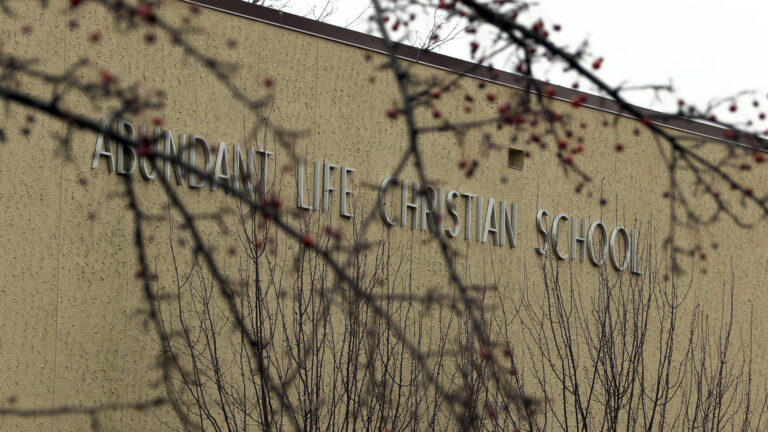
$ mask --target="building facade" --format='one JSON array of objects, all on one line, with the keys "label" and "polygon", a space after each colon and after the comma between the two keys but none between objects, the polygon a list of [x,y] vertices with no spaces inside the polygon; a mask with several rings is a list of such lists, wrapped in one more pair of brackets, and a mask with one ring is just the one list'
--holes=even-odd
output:
[{"label": "building facade", "polygon": [[[172,32],[139,14],[137,27],[122,25],[109,9],[93,5],[19,8],[17,15],[0,17],[5,53],[40,53],[41,69],[52,73],[87,58],[73,76],[98,89],[65,91],[62,106],[115,129],[127,139],[153,143],[135,149],[106,134],[75,128],[29,107],[11,103],[2,121],[8,137],[0,147],[0,256],[0,401],[0,430],[83,430],[96,425],[104,430],[158,430],[196,424],[211,430],[216,422],[259,428],[267,411],[275,428],[405,430],[460,427],[464,418],[454,391],[471,388],[475,426],[568,431],[580,422],[599,429],[607,417],[638,430],[651,423],[686,429],[698,407],[716,404],[722,425],[758,430],[759,422],[744,411],[765,409],[764,287],[767,252],[761,241],[768,233],[760,206],[750,199],[766,181],[762,165],[741,169],[754,154],[713,126],[667,118],[658,124],[712,161],[733,157],[722,169],[756,190],[732,190],[722,176],[703,170],[671,169],[673,154],[644,124],[623,114],[612,101],[590,95],[576,104],[577,90],[552,86],[543,105],[515,111],[528,94],[522,77],[402,46],[397,53],[415,88],[429,94],[415,112],[420,126],[438,131],[420,134],[421,164],[406,157],[410,143],[396,83],[381,39],[233,0],[202,0],[196,3],[164,2],[151,10]],[[22,91],[45,98],[64,85],[25,74],[17,78]],[[140,210],[145,267],[136,252],[136,226],[124,180],[130,180]],[[165,188],[163,177],[199,226],[200,243]],[[133,113],[123,105],[133,92],[162,104]],[[509,377],[468,380],[493,360]],[[273,382],[258,379],[252,349],[260,349]],[[237,197],[238,192],[264,208],[269,217],[255,214]],[[207,249],[223,279],[212,273],[198,247]],[[282,384],[288,390],[273,392],[267,409],[261,392]],[[668,379],[659,396],[650,394],[659,375]],[[338,270],[310,249],[326,249]],[[181,157],[182,165],[168,158],[151,160],[155,152]],[[289,414],[280,394],[290,401],[300,420]],[[689,199],[670,203],[676,187]],[[355,384],[342,370],[356,364]],[[230,306],[247,322],[235,322]],[[387,370],[401,374],[389,384]],[[350,405],[358,415],[342,414]],[[248,336],[264,345],[248,345]]]}]

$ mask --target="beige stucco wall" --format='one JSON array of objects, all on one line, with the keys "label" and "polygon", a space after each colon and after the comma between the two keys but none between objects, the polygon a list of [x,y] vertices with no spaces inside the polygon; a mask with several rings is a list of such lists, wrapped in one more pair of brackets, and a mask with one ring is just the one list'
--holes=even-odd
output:
[{"label": "beige stucco wall", "polygon": [[[63,152],[54,137],[67,131],[60,123],[38,114],[27,137],[19,131],[31,111],[11,104],[1,123],[9,139],[0,145],[0,365],[0,405],[22,408],[86,407],[145,399],[164,394],[154,361],[156,349],[142,320],[143,301],[132,239],[132,221],[126,208],[120,177],[106,170],[103,158],[98,169],[90,169],[96,137],[92,133],[73,131],[70,148]],[[505,144],[513,132],[491,128],[470,131],[462,148],[449,132],[424,137],[425,170],[436,185],[518,204],[518,244],[516,249],[464,241],[463,233],[449,242],[461,252],[461,276],[471,283],[497,282],[511,303],[519,293],[524,262],[531,268],[537,260],[535,218],[538,208],[604,221],[609,230],[618,225],[641,228],[641,241],[661,242],[669,227],[669,203],[662,198],[669,178],[655,142],[639,123],[600,111],[554,102],[575,129],[584,121],[585,152],[575,162],[595,180],[579,194],[574,192],[578,179],[573,173],[565,175],[551,141],[545,151],[524,143],[532,129],[520,129],[516,146],[533,152],[522,171],[507,168],[506,149],[483,149],[482,134],[489,133]],[[238,65],[231,79],[251,98],[268,95],[260,77],[274,77],[275,87],[270,123],[305,132],[292,143],[296,152],[311,161],[324,161],[356,169],[349,182],[356,193],[357,221],[374,208],[377,185],[394,167],[407,146],[403,120],[392,121],[383,113],[398,100],[390,74],[377,68],[385,57],[350,46],[209,10],[191,16],[189,40],[202,51]],[[0,37],[5,52],[40,57],[40,67],[53,72],[85,56],[91,64],[75,74],[82,80],[98,80],[98,68],[110,69],[122,84],[134,84],[144,91],[163,89],[166,93],[164,109],[130,118],[135,125],[148,124],[157,111],[174,133],[201,134],[213,145],[219,141],[262,146],[275,153],[270,174],[271,193],[282,198],[290,214],[295,214],[295,165],[291,152],[276,145],[275,135],[261,131],[255,144],[249,130],[257,119],[218,81],[156,29],[115,29],[110,15],[96,6],[71,11],[57,3],[42,11],[32,2],[16,9],[18,17],[0,16]],[[759,210],[732,197],[733,210],[757,223],[749,230],[739,229],[726,219],[693,233],[680,228],[679,244],[689,247],[700,241],[707,261],[695,263],[693,295],[718,316],[721,297],[733,274],[736,281],[736,317],[745,332],[750,310],[759,317],[766,304],[762,281],[767,277],[764,242],[768,229],[759,218]],[[438,250],[427,233],[394,226],[391,239],[416,270],[415,291],[449,286]],[[232,265],[237,261],[225,251],[238,243],[232,215],[236,203],[220,191],[179,189],[180,194],[191,210],[202,213],[223,210],[225,231],[213,221],[203,223],[219,259]],[[496,105],[486,101],[485,93],[496,92],[503,99],[515,95],[515,90],[464,79],[461,91],[446,94],[436,103],[447,119],[476,120],[495,115]],[[140,412],[118,409],[97,416],[107,430],[158,430],[160,419],[173,418],[169,409]],[[81,430],[91,422],[87,415],[25,418],[0,415],[0,430]],[[148,222],[147,246],[160,280],[173,284],[168,244],[168,218]],[[159,183],[142,181],[136,172],[134,176],[143,209],[162,217],[168,214],[168,202]],[[65,100],[65,106],[98,117],[110,113],[109,107],[75,94]],[[181,2],[165,2],[158,12],[177,26],[189,7]],[[330,213],[320,216],[349,237],[353,222],[339,216],[337,194]],[[596,276],[596,269],[587,262],[573,265],[573,273],[586,284]],[[450,77],[449,73],[411,64],[413,73],[425,79]],[[459,160],[476,158],[481,162],[475,175],[468,179],[457,166]],[[46,96],[51,89],[22,76],[23,89]],[[369,239],[381,239],[386,230],[377,215],[373,217]],[[741,174],[756,186],[766,183],[763,169]],[[762,379],[768,369],[764,356],[757,355],[754,374]],[[464,93],[474,95],[473,114],[464,114]],[[88,41],[88,34],[98,28],[105,36],[97,45]],[[757,337],[751,350],[757,354],[766,352],[765,342]],[[146,31],[157,32],[158,42],[149,46],[143,39]],[[755,335],[768,331],[764,320],[755,319]],[[401,178],[417,180],[415,170],[408,166]],[[237,39],[237,48],[224,49],[229,38]],[[20,28],[29,22],[33,32],[25,36]],[[613,151],[615,142],[624,142],[625,151]],[[291,257],[292,245],[277,254]],[[712,154],[726,147],[708,146]],[[689,256],[680,259],[690,269]],[[608,203],[600,206],[600,193]]]}]

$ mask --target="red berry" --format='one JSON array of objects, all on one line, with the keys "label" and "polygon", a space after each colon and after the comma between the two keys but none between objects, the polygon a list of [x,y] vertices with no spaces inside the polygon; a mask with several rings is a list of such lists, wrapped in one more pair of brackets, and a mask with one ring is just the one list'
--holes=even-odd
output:
[{"label": "red berry", "polygon": [[267,88],[271,88],[274,84],[274,80],[273,78],[269,76],[266,76],[262,78],[262,84]]},{"label": "red berry", "polygon": [[547,86],[544,91],[545,95],[552,97],[555,95],[556,91],[554,87],[552,86]]},{"label": "red berry", "polygon": [[480,353],[482,358],[487,360],[488,359],[492,358],[492,353],[491,349],[488,345],[484,345],[481,347],[481,351]]},{"label": "red berry", "polygon": [[572,154],[568,154],[565,159],[566,163],[571,164],[573,163],[574,158]]},{"label": "red berry", "polygon": [[396,119],[398,116],[398,111],[394,108],[391,107],[387,109],[386,114],[390,119]]},{"label": "red berry", "polygon": [[495,102],[498,96],[496,94],[490,93],[486,95],[487,99],[490,102]]},{"label": "red berry", "polygon": [[432,98],[436,99],[440,99],[441,95],[441,91],[439,89],[435,89],[430,93]]},{"label": "red berry", "polygon": [[619,142],[615,146],[615,150],[619,152],[623,151],[624,148],[623,144]]},{"label": "red berry", "polygon": [[490,405],[486,406],[486,411],[489,417],[489,418],[494,419],[497,417],[497,413],[495,409],[491,406]]},{"label": "red berry", "polygon": [[310,233],[306,233],[302,235],[301,240],[301,241],[304,246],[311,247],[314,245],[314,240]]},{"label": "red berry", "polygon": [[152,152],[151,149],[150,145],[147,144],[149,143],[142,142],[137,148],[137,153],[141,156],[150,156]]},{"label": "red berry", "polygon": [[765,158],[765,154],[764,153],[760,151],[756,151],[754,156],[757,163],[761,163],[764,162]]},{"label": "red berry", "polygon": [[101,78],[103,83],[107,84],[111,84],[112,83],[116,80],[114,76],[109,70],[102,68],[103,69],[99,69],[99,74]]},{"label": "red berry", "polygon": [[159,126],[163,123],[163,119],[162,116],[158,115],[158,116],[153,117],[152,121],[155,126]]},{"label": "red berry", "polygon": [[499,105],[498,111],[500,114],[504,114],[508,113],[511,109],[511,105],[510,103],[506,103],[500,106]]},{"label": "red berry", "polygon": [[135,10],[135,14],[145,19],[146,20],[150,21],[154,20],[154,15],[149,5],[145,3],[142,3],[137,6]]},{"label": "red berry", "polygon": [[471,41],[473,42],[470,42],[470,47],[472,56],[474,56],[477,51],[479,48],[479,43],[475,41]]},{"label": "red berry", "polygon": [[441,111],[438,109],[434,109],[432,113],[433,117],[437,119],[441,117]]},{"label": "red berry", "polygon": [[601,57],[600,57],[594,61],[592,65],[592,66],[595,70],[600,69],[604,59]]},{"label": "red berry", "polygon": [[336,233],[334,229],[330,226],[326,226],[324,229],[324,233],[329,236],[332,237],[336,236]]},{"label": "red berry", "polygon": [[573,107],[577,107],[581,106],[587,99],[587,96],[583,94],[580,94],[572,99],[571,103]]},{"label": "red berry", "polygon": [[737,105],[734,103],[730,105],[729,110],[732,112],[736,112],[737,110]]},{"label": "red berry", "polygon": [[559,138],[557,145],[558,143],[558,148],[563,149],[567,148],[567,142],[565,139],[561,138],[560,140]]},{"label": "red berry", "polygon": [[752,196],[754,192],[752,187],[747,187],[744,189],[744,193],[748,196]]}]

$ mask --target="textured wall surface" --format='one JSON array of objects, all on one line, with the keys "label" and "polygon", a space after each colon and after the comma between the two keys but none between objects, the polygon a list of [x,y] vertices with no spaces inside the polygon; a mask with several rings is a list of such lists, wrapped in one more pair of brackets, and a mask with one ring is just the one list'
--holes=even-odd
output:
[{"label": "textured wall surface", "polygon": [[[60,123],[38,115],[27,136],[19,131],[30,111],[11,104],[0,116],[9,138],[0,145],[0,381],[0,401],[21,408],[85,407],[150,399],[164,393],[155,363],[156,347],[142,319],[143,304],[136,255],[132,245],[133,225],[124,200],[121,178],[106,169],[104,157],[95,171],[91,167],[96,135],[75,130],[70,148],[63,152],[53,137],[66,131]],[[505,298],[515,302],[525,266],[537,261],[535,215],[539,208],[604,222],[610,231],[616,225],[640,229],[642,248],[658,247],[669,227],[669,203],[662,198],[669,177],[656,144],[637,122],[598,111],[554,102],[576,131],[584,122],[585,152],[576,161],[595,181],[582,192],[574,193],[577,177],[565,173],[551,145],[545,151],[525,142],[534,130],[529,125],[518,131],[517,147],[533,152],[522,171],[507,167],[506,148],[486,150],[481,143],[484,132],[508,143],[513,132],[491,128],[471,131],[461,147],[450,133],[426,136],[423,144],[428,174],[438,186],[518,204],[518,243],[515,249],[463,240],[463,236],[450,240],[462,254],[462,276],[471,282],[499,281]],[[188,37],[202,51],[238,65],[232,76],[238,87],[252,98],[267,94],[260,77],[273,76],[275,84],[270,123],[304,132],[290,145],[308,160],[308,181],[312,181],[311,162],[323,161],[356,169],[350,180],[358,222],[374,208],[377,184],[395,167],[407,145],[403,121],[392,121],[383,113],[398,100],[391,75],[377,68],[385,57],[354,47],[206,9],[183,24],[189,6],[180,2],[164,2],[158,13],[175,24],[197,30]],[[162,114],[165,127],[177,134],[202,134],[212,146],[221,141],[265,148],[275,153],[269,170],[271,192],[281,197],[292,213],[296,206],[295,161],[288,149],[277,146],[273,132],[260,130],[256,143],[250,132],[257,119],[213,76],[155,29],[116,29],[109,14],[96,6],[70,10],[57,3],[43,11],[31,6],[18,8],[18,17],[0,16],[0,38],[7,53],[38,53],[41,68],[52,71],[86,56],[91,65],[79,72],[82,79],[97,79],[99,67],[112,71],[120,84],[133,84],[142,91],[165,90],[165,108],[128,119],[136,125],[150,125],[153,114]],[[682,229],[677,237],[683,245],[703,244],[707,260],[682,258],[696,289],[691,293],[715,315],[733,274],[736,281],[735,311],[744,332],[752,310],[760,314],[765,309],[766,250],[762,241],[768,233],[764,222],[745,231],[725,219],[696,232]],[[169,247],[169,218],[168,202],[159,183],[142,180],[138,173],[133,176],[144,209],[160,217],[148,224],[147,246],[161,283],[174,283]],[[234,218],[235,202],[221,191],[194,190],[179,186],[180,197],[197,213],[224,211],[224,229],[213,221],[203,223],[221,262],[237,262],[225,252],[239,243]],[[395,226],[389,233],[416,270],[415,289],[441,288],[450,284],[441,271],[442,260],[428,233]],[[459,91],[447,93],[437,103],[446,119],[472,120],[494,116],[497,108],[484,95],[497,92],[503,100],[517,91],[465,78]],[[169,407],[139,412],[117,408],[97,417],[106,430],[159,430],[162,420],[174,418]],[[76,414],[54,417],[0,417],[0,430],[81,430],[92,421],[88,416]],[[65,100],[67,107],[98,117],[110,114],[110,106],[75,95]],[[312,213],[350,238],[354,223],[339,216],[337,193],[328,214]],[[597,275],[596,269],[587,262],[563,267],[586,282]],[[413,64],[410,70],[425,79],[449,77],[449,73]],[[460,160],[477,158],[481,165],[471,178],[456,167]],[[734,210],[759,222],[759,210],[733,199]],[[388,232],[376,215],[369,230],[369,239],[380,239]],[[22,79],[25,90],[45,95],[51,89]],[[762,356],[755,365],[755,376],[765,377],[768,365]],[[763,169],[749,173],[756,186],[766,184]],[[471,114],[464,114],[464,93],[474,95]],[[765,341],[758,338],[752,347],[754,353],[766,353]],[[99,28],[104,40],[94,45],[87,36]],[[768,331],[765,320],[755,320],[755,335]],[[145,43],[146,31],[157,31],[157,43]],[[416,171],[409,166],[400,178],[416,180]],[[399,214],[399,189],[390,192]],[[295,246],[287,245],[277,253],[289,256]],[[691,177],[681,173],[681,181],[692,187]],[[237,39],[236,48],[225,48],[229,38]],[[34,28],[30,35],[21,31],[26,22]],[[623,142],[625,151],[613,151],[616,142]],[[568,223],[562,245],[571,238]]]}]

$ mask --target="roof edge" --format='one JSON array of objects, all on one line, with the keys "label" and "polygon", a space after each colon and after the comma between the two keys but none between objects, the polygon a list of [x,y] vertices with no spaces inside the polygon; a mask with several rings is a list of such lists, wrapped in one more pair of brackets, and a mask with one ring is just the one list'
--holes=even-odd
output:
[{"label": "roof edge", "polygon": [[[192,4],[296,31],[380,53],[387,54],[387,46],[382,38],[300,16],[239,0],[180,0],[186,3]],[[398,58],[520,90],[527,90],[531,85],[531,79],[514,73],[498,70],[472,62],[398,43],[395,51]],[[750,148],[758,147],[762,150],[768,146],[768,142],[751,134],[741,134],[735,139],[725,139],[727,129],[714,125],[641,107],[633,106],[658,125],[719,141],[738,144]],[[555,95],[551,98],[569,102],[579,95],[587,96],[582,106],[625,117],[634,118],[622,109],[615,100],[566,87],[535,80],[536,84],[555,87]]]}]

